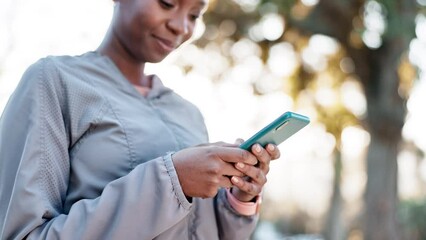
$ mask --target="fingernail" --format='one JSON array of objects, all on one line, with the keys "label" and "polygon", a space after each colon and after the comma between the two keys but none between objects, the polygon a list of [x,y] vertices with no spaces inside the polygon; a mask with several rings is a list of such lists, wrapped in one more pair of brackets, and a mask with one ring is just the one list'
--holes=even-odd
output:
[{"label": "fingernail", "polygon": [[275,146],[272,144],[270,144],[269,143],[268,148],[270,151],[274,151],[275,150]]},{"label": "fingernail", "polygon": [[233,176],[232,179],[233,182],[237,184],[239,183],[239,179],[237,177]]},{"label": "fingernail", "polygon": [[246,166],[244,165],[246,164],[239,162],[236,164],[237,168],[242,169]]},{"label": "fingernail", "polygon": [[259,153],[261,150],[261,149],[260,145],[256,144],[254,147],[255,152]]}]

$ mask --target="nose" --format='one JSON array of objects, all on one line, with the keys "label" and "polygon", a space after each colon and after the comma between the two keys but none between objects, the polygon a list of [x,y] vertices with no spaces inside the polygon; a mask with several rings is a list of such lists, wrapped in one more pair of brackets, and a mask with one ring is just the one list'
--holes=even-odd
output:
[{"label": "nose", "polygon": [[189,33],[191,28],[190,24],[191,24],[189,20],[185,14],[176,13],[168,22],[168,26],[169,28],[174,34],[179,35],[185,35]]}]

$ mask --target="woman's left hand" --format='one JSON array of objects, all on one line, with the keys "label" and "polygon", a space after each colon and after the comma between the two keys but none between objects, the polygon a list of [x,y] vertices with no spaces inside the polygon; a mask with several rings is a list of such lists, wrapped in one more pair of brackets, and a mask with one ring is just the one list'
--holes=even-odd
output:
[{"label": "woman's left hand", "polygon": [[279,159],[280,155],[280,150],[273,144],[269,144],[264,148],[259,144],[254,144],[251,148],[251,153],[255,155],[258,160],[258,164],[255,166],[250,165],[241,163],[236,163],[235,166],[238,170],[245,174],[247,177],[232,176],[231,181],[234,185],[231,192],[237,199],[243,202],[247,202],[251,201],[262,192],[263,187],[267,181],[267,177],[266,176],[269,171],[269,165],[271,160]]}]

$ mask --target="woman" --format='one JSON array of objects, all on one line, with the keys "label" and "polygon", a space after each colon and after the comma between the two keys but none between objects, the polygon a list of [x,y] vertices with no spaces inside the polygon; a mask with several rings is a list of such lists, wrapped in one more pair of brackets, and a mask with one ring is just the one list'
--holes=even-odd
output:
[{"label": "woman", "polygon": [[202,116],[197,108],[163,85],[158,77],[144,74],[145,62],[160,62],[172,51],[191,38],[196,22],[206,7],[206,0],[116,0],[113,19],[109,30],[98,50],[78,56],[60,56],[41,59],[27,70],[9,102],[0,121],[0,239],[248,239],[254,229],[258,215],[259,195],[265,182],[270,160],[279,158],[279,150],[271,144],[265,149],[258,145],[253,146],[252,153],[239,149],[237,144],[216,143],[207,145],[208,137]]}]

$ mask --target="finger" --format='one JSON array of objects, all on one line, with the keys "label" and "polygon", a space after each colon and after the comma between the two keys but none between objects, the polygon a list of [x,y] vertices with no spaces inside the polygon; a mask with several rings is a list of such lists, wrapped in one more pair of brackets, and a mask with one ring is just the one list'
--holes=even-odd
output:
[{"label": "finger", "polygon": [[222,147],[224,148],[217,149],[213,152],[210,152],[216,155],[223,161],[230,163],[244,162],[244,163],[252,165],[256,164],[258,160],[257,159],[254,155],[247,151],[236,147]]},{"label": "finger", "polygon": [[235,186],[242,191],[247,193],[253,196],[259,195],[261,191],[261,187],[255,183],[246,181],[242,178],[234,176],[232,178],[231,176],[231,181],[234,185]]},{"label": "finger", "polygon": [[268,144],[265,149],[267,150],[271,157],[271,160],[275,160],[279,158],[280,158],[280,152],[277,146],[273,144]]},{"label": "finger", "polygon": [[234,185],[233,184],[231,180],[232,177],[230,176],[222,176],[220,179],[220,183],[219,181],[220,187],[226,188],[230,188]]},{"label": "finger", "polygon": [[217,142],[209,144],[209,145],[223,147],[237,147],[238,145],[234,143],[228,143],[224,142],[220,141],[222,142]]},{"label": "finger", "polygon": [[250,181],[259,185],[262,186],[266,183],[267,179],[266,178],[266,174],[262,169],[252,166],[242,163],[236,163],[235,165],[236,169],[240,170],[243,173],[250,178]]},{"label": "finger", "polygon": [[266,173],[270,172],[269,171],[269,164],[271,160],[271,156],[270,153],[263,148],[262,148],[260,144],[254,144],[251,149],[252,149],[253,154],[256,156],[259,161],[258,167],[264,171]]},{"label": "finger", "polygon": [[241,177],[245,176],[245,174],[239,170],[235,168],[234,164],[228,163],[224,163],[221,167],[221,174],[225,176],[237,176]]}]

